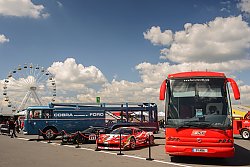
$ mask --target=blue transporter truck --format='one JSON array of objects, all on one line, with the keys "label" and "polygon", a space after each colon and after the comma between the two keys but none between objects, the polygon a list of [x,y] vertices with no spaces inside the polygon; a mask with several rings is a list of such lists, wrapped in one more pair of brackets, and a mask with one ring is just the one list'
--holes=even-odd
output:
[{"label": "blue transporter truck", "polygon": [[156,104],[152,103],[123,103],[125,104],[117,103],[110,104],[106,103],[96,104],[84,103],[51,103],[47,106],[31,106],[26,109],[26,114],[24,122],[24,128],[23,130],[24,134],[38,135],[42,135],[44,139],[54,139],[63,133],[73,133],[79,131],[83,131],[91,126],[98,127],[107,127],[112,130],[118,127],[125,126],[136,126],[140,127],[145,130],[156,132],[159,130],[157,108]]}]

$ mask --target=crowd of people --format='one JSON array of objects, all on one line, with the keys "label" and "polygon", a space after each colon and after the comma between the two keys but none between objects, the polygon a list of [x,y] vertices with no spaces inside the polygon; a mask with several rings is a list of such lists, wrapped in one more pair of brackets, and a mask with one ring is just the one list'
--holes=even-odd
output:
[{"label": "crowd of people", "polygon": [[2,121],[1,126],[1,133],[6,133],[12,138],[17,137],[16,133],[20,133],[20,131],[21,131],[23,127],[23,123],[20,119],[20,118],[19,116],[16,120],[14,117],[10,117],[10,118],[7,119],[7,118]]}]

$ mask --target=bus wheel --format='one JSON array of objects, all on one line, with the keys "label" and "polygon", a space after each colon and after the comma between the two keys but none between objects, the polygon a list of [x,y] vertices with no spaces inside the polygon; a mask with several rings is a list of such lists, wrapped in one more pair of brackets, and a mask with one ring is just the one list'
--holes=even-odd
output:
[{"label": "bus wheel", "polygon": [[46,140],[50,140],[48,139],[52,140],[55,139],[57,135],[54,133],[57,133],[57,130],[55,128],[51,127],[48,127],[44,129],[43,132],[43,138]]},{"label": "bus wheel", "polygon": [[242,138],[246,140],[250,138],[250,133],[248,129],[243,129],[241,133]]}]

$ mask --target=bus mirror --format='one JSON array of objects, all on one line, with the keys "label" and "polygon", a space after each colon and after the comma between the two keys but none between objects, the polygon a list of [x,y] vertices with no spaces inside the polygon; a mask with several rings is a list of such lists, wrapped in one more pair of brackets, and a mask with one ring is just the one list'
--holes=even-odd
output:
[{"label": "bus mirror", "polygon": [[161,85],[160,90],[160,94],[159,99],[161,100],[165,100],[166,88],[166,81],[168,80],[164,80]]},{"label": "bus mirror", "polygon": [[240,92],[236,82],[234,82],[236,81],[231,78],[227,78],[227,82],[230,82],[234,95],[235,100],[239,100],[240,98]]},{"label": "bus mirror", "polygon": [[54,108],[53,103],[49,102],[51,103],[48,104],[49,108],[53,108],[53,106]]}]

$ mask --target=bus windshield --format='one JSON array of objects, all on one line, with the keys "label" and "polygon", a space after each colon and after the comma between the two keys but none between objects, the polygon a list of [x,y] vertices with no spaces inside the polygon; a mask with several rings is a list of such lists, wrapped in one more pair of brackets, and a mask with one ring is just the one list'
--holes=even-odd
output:
[{"label": "bus windshield", "polygon": [[229,99],[228,90],[225,80],[225,78],[190,78],[186,79],[178,79],[170,80],[170,84],[168,86],[169,97],[167,115],[167,126],[179,128],[183,127],[198,128],[210,128],[212,127],[225,129],[229,127],[231,122],[230,118],[231,112],[230,103],[228,103]]}]

